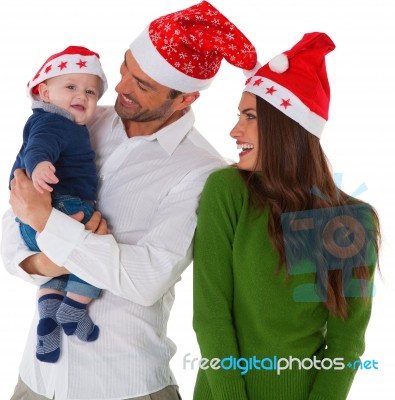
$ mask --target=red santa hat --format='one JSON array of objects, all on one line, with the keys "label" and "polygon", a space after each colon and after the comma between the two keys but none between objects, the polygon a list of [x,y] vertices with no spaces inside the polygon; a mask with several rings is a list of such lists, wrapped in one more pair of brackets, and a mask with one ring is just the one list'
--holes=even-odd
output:
[{"label": "red santa hat", "polygon": [[27,92],[30,97],[33,98],[38,95],[38,85],[48,79],[62,75],[68,74],[81,73],[97,75],[101,79],[102,83],[101,91],[98,97],[101,97],[108,87],[106,77],[100,63],[100,55],[84,47],[76,46],[69,46],[64,50],[49,57],[42,66],[31,81],[28,82],[27,88]]},{"label": "red santa hat", "polygon": [[163,16],[155,20],[131,43],[130,48],[135,59],[143,71],[153,79],[164,86],[184,92],[199,91],[208,88],[219,69],[223,57],[231,64],[246,70],[250,70],[255,67],[257,60],[256,51],[254,47],[241,31],[219,11],[206,1],[202,2],[186,9]]},{"label": "red santa hat", "polygon": [[330,89],[326,71],[325,56],[335,48],[333,41],[325,33],[315,32],[305,34],[300,42],[289,50],[277,56],[257,71],[254,76],[248,79],[244,90],[259,96],[297,122],[308,131],[319,138],[328,119],[328,115],[330,99]]}]

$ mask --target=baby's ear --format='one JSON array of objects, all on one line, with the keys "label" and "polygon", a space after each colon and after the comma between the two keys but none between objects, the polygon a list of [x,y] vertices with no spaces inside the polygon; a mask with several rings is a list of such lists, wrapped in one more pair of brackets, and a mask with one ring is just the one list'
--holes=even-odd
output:
[{"label": "baby's ear", "polygon": [[48,85],[44,82],[43,82],[38,85],[38,92],[40,97],[42,101],[47,102],[49,102],[49,92]]}]

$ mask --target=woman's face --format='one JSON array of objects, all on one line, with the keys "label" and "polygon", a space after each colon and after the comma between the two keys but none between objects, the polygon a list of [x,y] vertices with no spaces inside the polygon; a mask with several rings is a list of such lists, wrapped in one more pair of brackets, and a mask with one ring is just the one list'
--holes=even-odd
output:
[{"label": "woman's face", "polygon": [[238,169],[253,171],[257,170],[258,156],[258,132],[256,106],[256,96],[248,92],[244,92],[241,97],[241,100],[239,106],[239,119],[235,126],[230,132],[230,136],[236,140],[237,148],[242,150],[239,154],[239,161],[237,164]]}]

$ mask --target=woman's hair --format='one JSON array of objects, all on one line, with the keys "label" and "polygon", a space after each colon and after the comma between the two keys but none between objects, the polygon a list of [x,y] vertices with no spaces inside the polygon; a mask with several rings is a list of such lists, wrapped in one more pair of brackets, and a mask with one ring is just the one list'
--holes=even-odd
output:
[{"label": "woman's hair", "polygon": [[[331,173],[328,161],[322,149],[319,139],[310,133],[300,125],[264,100],[256,96],[257,121],[258,129],[258,159],[255,171],[259,172],[239,170],[248,187],[250,205],[261,211],[267,206],[269,210],[268,225],[269,234],[279,257],[277,272],[286,264],[286,239],[283,235],[282,224],[282,216],[287,213],[326,208],[333,214],[334,210],[354,209],[349,205],[365,204],[360,201],[349,196],[337,188]],[[343,291],[344,269],[331,270],[326,260],[322,258],[321,262],[316,268],[316,280],[324,279],[326,306],[332,314],[343,318],[347,318],[347,301]],[[374,230],[372,234],[376,255],[378,254],[380,235],[378,216],[374,209],[369,206],[369,219],[373,221]],[[353,274],[362,281],[369,279],[372,272],[367,268],[366,255],[363,259],[364,264],[356,264],[359,268],[348,268],[349,273],[354,269]],[[317,253],[322,253],[322,243],[325,238],[319,237],[321,249],[316,247]],[[297,245],[306,247],[306,243],[298,243]],[[321,235],[322,231],[317,230],[317,236]],[[310,250],[314,247],[308,243]]]}]

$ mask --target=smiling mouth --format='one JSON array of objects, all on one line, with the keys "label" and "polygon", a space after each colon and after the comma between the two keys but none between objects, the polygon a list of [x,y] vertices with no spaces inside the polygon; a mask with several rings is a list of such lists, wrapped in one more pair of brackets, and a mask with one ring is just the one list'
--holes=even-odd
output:
[{"label": "smiling mouth", "polygon": [[72,105],[72,108],[78,111],[83,112],[87,109],[84,106],[80,105]]},{"label": "smiling mouth", "polygon": [[121,99],[123,104],[128,105],[138,105],[138,103],[132,99],[131,99],[127,97],[125,96],[127,95],[120,94]]},{"label": "smiling mouth", "polygon": [[237,143],[237,149],[243,150],[239,153],[239,157],[242,157],[246,155],[254,149],[254,145],[249,143]]}]

